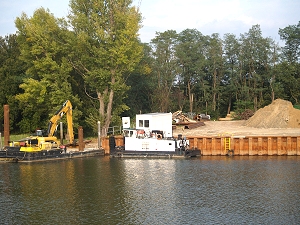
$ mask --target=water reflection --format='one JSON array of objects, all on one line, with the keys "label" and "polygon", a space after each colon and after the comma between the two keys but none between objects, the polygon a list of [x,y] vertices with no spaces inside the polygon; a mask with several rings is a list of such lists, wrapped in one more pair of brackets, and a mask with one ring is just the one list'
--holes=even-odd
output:
[{"label": "water reflection", "polygon": [[111,159],[107,157],[78,159],[36,163],[18,164],[0,163],[0,208],[5,216],[0,217],[0,224],[275,224],[298,224],[300,220],[300,180],[300,159],[296,157],[248,157],[204,157],[192,160],[160,159]]}]

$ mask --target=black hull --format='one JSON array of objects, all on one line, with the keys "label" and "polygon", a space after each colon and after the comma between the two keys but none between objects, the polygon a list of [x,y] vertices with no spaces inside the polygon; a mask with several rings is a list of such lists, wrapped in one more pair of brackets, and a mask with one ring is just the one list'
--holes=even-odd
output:
[{"label": "black hull", "polygon": [[197,149],[193,150],[189,150],[181,151],[183,150],[169,151],[144,151],[124,150],[117,150],[111,153],[111,157],[133,157],[131,158],[139,157],[143,158],[147,157],[152,158],[175,158],[179,157],[184,158],[197,157],[201,156],[201,151]]},{"label": "black hull", "polygon": [[55,160],[59,159],[78,158],[82,157],[99,156],[104,155],[104,150],[100,149],[96,149],[90,150],[80,151],[64,152],[63,150],[59,149],[53,149],[51,150],[46,150],[35,152],[29,152],[17,151],[9,150],[11,151],[4,150],[0,151],[0,161],[15,162],[23,162],[38,161]]}]

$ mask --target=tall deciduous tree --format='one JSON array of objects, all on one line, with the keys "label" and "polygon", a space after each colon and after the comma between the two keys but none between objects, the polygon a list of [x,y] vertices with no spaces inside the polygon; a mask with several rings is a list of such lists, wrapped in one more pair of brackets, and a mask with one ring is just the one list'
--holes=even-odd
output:
[{"label": "tall deciduous tree", "polygon": [[283,61],[279,67],[279,79],[281,83],[283,83],[284,87],[287,92],[288,96],[290,96],[289,100],[298,104],[300,99],[300,41],[300,22],[296,25],[291,25],[279,30],[280,38],[285,41],[285,45],[283,48]]},{"label": "tall deciduous tree", "polygon": [[152,45],[154,61],[152,74],[153,78],[153,87],[155,91],[152,97],[152,102],[154,107],[151,109],[154,111],[167,112],[170,108],[170,98],[177,73],[178,73],[177,61],[175,53],[175,49],[177,34],[175,30],[169,30],[162,33],[157,32],[155,38],[151,40],[151,45]]},{"label": "tall deciduous tree", "polygon": [[178,42],[176,46],[176,55],[178,59],[179,68],[180,73],[178,77],[178,83],[182,86],[186,93],[184,93],[188,96],[189,102],[189,108],[190,112],[193,112],[195,92],[194,94],[194,87],[198,84],[203,80],[203,73],[206,61],[204,56],[205,52],[205,41],[206,37],[204,36],[198,31],[194,29],[187,29],[178,34]]},{"label": "tall deciduous tree", "polygon": [[242,85],[240,94],[244,100],[244,104],[245,108],[253,108],[255,111],[265,104],[264,101],[264,93],[269,86],[270,75],[268,69],[270,65],[272,52],[271,42],[269,38],[263,38],[261,30],[259,25],[255,25],[246,33],[241,36],[241,42],[240,75],[240,81]]},{"label": "tall deciduous tree", "polygon": [[[20,114],[21,110],[16,103],[14,96],[21,92],[19,86],[23,81],[24,76],[25,78],[25,64],[19,58],[20,54],[20,50],[19,46],[17,42],[17,36],[15,34],[4,37],[4,38],[0,37],[0,98],[0,111],[3,112],[3,104],[10,104],[10,127],[16,130],[18,121],[20,123]],[[3,121],[3,113],[0,113],[0,120]]]},{"label": "tall deciduous tree", "polygon": [[212,34],[210,38],[209,39],[209,44],[207,54],[207,58],[209,62],[208,66],[207,67],[208,71],[208,75],[207,79],[210,80],[211,88],[211,108],[212,112],[216,112],[217,106],[217,102],[219,101],[220,97],[220,85],[223,78],[224,73],[223,44],[218,34]]},{"label": "tall deciduous tree", "polygon": [[300,63],[300,20],[297,25],[291,25],[279,30],[279,34],[281,39],[285,41],[285,45],[283,49],[283,52],[286,59],[290,62],[296,62]]},{"label": "tall deciduous tree", "polygon": [[102,135],[106,135],[109,126],[112,120],[129,107],[123,103],[123,99],[128,88],[123,77],[129,72],[133,71],[136,64],[140,61],[142,54],[142,46],[139,41],[138,34],[141,24],[141,15],[138,9],[131,6],[132,0],[70,0],[71,12],[69,16],[70,22],[76,38],[74,38],[74,54],[72,60],[74,68],[83,76],[85,84],[86,92],[91,98],[98,102],[97,107],[90,115],[89,119],[90,123],[96,124],[97,120],[100,120],[102,125]]},{"label": "tall deciduous tree", "polygon": [[239,100],[238,90],[240,89],[240,83],[238,78],[239,76],[239,66],[240,60],[239,62],[240,54],[240,44],[237,38],[234,34],[225,34],[223,44],[224,42],[224,55],[225,61],[224,59],[225,74],[223,90],[222,92],[223,96],[228,96],[223,100],[227,107],[226,114],[229,114],[232,107],[232,105],[235,101]]},{"label": "tall deciduous tree", "polygon": [[[69,35],[66,24],[62,19],[57,19],[47,10],[41,8],[36,10],[30,19],[24,13],[16,19],[16,25],[18,29],[18,40],[21,50],[21,54],[20,59],[24,61],[27,67],[26,74],[27,77],[20,86],[24,91],[16,96],[19,101],[19,105],[23,110],[22,114],[23,118],[20,125],[22,132],[28,132],[40,127],[45,127],[50,118],[55,112],[68,98],[74,106],[80,103],[78,99],[73,93],[72,90],[70,73],[72,69],[72,65],[68,61],[68,55],[69,49],[66,41]],[[72,114],[75,122],[79,113],[78,110]]]}]

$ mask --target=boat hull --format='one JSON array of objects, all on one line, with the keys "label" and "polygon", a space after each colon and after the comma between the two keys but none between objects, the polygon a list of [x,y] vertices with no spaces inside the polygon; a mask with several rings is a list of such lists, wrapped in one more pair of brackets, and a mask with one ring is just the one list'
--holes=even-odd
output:
[{"label": "boat hull", "polygon": [[201,156],[201,151],[198,149],[194,149],[188,150],[184,148],[177,148],[173,151],[158,151],[160,150],[152,151],[131,150],[125,150],[124,146],[116,146],[112,148],[110,148],[110,156],[113,157],[139,157],[146,158],[144,157],[155,158],[179,158],[177,157],[184,158],[197,157]]}]

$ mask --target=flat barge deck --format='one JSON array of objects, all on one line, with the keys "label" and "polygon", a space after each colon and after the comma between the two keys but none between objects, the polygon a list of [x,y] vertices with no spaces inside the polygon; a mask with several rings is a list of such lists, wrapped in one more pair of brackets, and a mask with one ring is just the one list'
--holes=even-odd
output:
[{"label": "flat barge deck", "polygon": [[29,162],[42,161],[57,160],[62,159],[81,158],[85,157],[104,156],[104,150],[102,149],[85,149],[82,151],[78,151],[78,149],[71,149],[64,151],[63,151],[59,149],[55,149],[51,150],[46,150],[34,152],[17,151],[9,150],[10,151],[5,150],[1,150],[0,153],[0,161],[3,162]]}]

